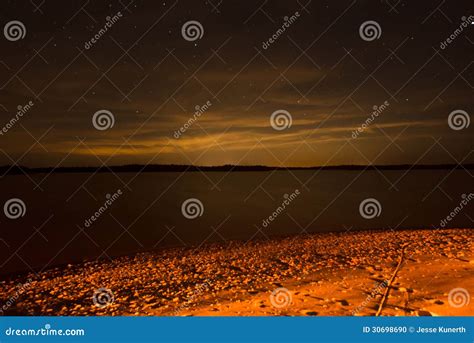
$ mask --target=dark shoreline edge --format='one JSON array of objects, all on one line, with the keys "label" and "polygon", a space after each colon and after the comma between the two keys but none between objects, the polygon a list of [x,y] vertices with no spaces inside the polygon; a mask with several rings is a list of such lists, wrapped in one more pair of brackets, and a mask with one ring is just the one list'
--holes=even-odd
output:
[{"label": "dark shoreline edge", "polygon": [[[140,250],[134,250],[124,253],[112,256],[110,261],[107,257],[86,257],[80,260],[61,263],[52,264],[43,270],[21,270],[4,273],[0,273],[0,282],[20,279],[25,278],[32,273],[47,273],[56,272],[60,273],[64,269],[70,269],[81,270],[86,264],[108,262],[120,259],[134,258],[144,254],[153,254],[158,255],[162,253],[172,253],[182,251],[191,251],[197,249],[198,244],[192,244],[186,246],[176,245]],[[361,229],[330,231],[323,231],[306,233],[290,234],[283,234],[272,236],[270,240],[260,237],[255,238],[250,241],[238,239],[230,239],[224,242],[221,241],[209,242],[201,246],[198,250],[203,250],[215,248],[229,248],[233,246],[241,246],[248,243],[257,244],[271,241],[274,243],[287,239],[296,239],[311,236],[319,236],[336,235],[342,237],[360,234],[361,233],[371,233],[376,234],[391,231],[389,228],[365,228]],[[472,230],[474,234],[474,227],[435,227],[429,228],[425,226],[421,227],[402,227],[396,229],[397,232],[402,231],[426,231],[449,230]],[[32,268],[40,268],[36,266]]]},{"label": "dark shoreline edge", "polygon": [[107,166],[96,167],[92,166],[84,167],[45,167],[33,168],[22,166],[0,166],[0,172],[1,176],[10,175],[26,174],[45,173],[100,173],[143,172],[259,172],[293,170],[358,170],[442,170],[465,169],[474,170],[474,164],[466,164],[462,165],[458,164],[420,165],[411,165],[407,164],[397,165],[349,165],[327,166],[301,167],[280,167],[256,165],[252,166],[236,165],[208,166],[180,165],[171,164],[161,165],[157,164],[151,165],[144,165],[133,164],[129,165]]}]

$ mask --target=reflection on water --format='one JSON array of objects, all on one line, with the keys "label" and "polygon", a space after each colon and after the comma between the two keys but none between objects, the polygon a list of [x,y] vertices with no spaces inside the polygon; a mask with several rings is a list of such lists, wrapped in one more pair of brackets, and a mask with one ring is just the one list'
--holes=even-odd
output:
[{"label": "reflection on water", "polygon": [[[109,257],[169,246],[198,245],[202,243],[235,239],[244,240],[307,232],[371,229],[430,228],[439,227],[441,222],[462,201],[462,195],[473,192],[471,176],[464,170],[449,171],[435,170],[395,171],[293,171],[266,172],[149,173],[89,174],[37,174],[29,176],[37,182],[45,178],[39,190],[26,176],[7,176],[0,179],[2,205],[10,198],[21,198],[27,206],[24,217],[14,220],[4,217],[0,218],[2,248],[0,253],[1,273],[37,268],[99,257]],[[359,205],[366,199],[376,199],[380,205],[380,214],[368,220],[359,214]],[[473,227],[468,215],[472,212],[472,203],[447,223],[446,227]],[[185,206],[194,205],[187,210],[182,204],[192,198]]]}]

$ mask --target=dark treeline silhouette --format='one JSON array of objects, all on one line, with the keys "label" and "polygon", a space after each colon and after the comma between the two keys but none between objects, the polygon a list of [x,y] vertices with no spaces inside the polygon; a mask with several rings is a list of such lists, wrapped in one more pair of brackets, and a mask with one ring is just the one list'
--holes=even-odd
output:
[{"label": "dark treeline silhouette", "polygon": [[0,171],[1,175],[29,174],[38,173],[104,173],[113,172],[117,173],[122,172],[194,172],[198,171],[213,172],[234,172],[257,171],[290,170],[386,170],[406,170],[410,169],[419,170],[474,169],[474,164],[459,165],[455,164],[421,165],[411,165],[407,164],[397,165],[349,165],[327,166],[301,167],[279,167],[255,165],[256,166],[245,165],[200,166],[167,164],[161,165],[144,165],[130,164],[132,165],[89,167],[48,167],[32,168],[21,166],[0,166]]}]

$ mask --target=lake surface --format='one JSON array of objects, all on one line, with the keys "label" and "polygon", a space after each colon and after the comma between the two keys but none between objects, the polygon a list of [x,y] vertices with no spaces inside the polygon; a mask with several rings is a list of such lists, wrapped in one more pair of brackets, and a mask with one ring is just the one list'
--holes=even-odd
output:
[{"label": "lake surface", "polygon": [[[436,228],[461,201],[463,196],[474,192],[472,171],[459,170],[365,171],[356,170],[352,171],[293,171],[248,172],[128,173],[11,175],[0,178],[2,212],[0,214],[0,273],[5,274],[20,271],[41,270],[55,265],[105,257],[112,257],[147,250],[175,246],[194,246],[206,243],[227,240],[265,239],[274,236],[312,232],[375,229]],[[446,227],[474,227],[473,200],[448,223]],[[19,198],[25,203],[26,211],[23,217],[9,220],[3,212],[3,204],[12,198]],[[360,214],[359,205],[366,199],[376,199],[380,205],[380,214],[371,219],[366,219]],[[190,220],[183,215],[182,204],[188,199],[198,199],[202,204],[202,215]],[[107,194],[111,197],[106,209],[93,222],[90,218],[108,201]],[[286,201],[285,209],[276,210]],[[187,216],[194,216],[191,209]]]}]

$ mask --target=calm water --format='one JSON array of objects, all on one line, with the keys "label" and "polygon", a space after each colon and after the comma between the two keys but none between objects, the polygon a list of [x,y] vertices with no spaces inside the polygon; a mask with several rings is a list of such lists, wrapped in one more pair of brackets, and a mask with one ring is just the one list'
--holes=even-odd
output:
[{"label": "calm water", "polygon": [[[244,240],[269,237],[276,235],[324,231],[353,230],[373,228],[426,228],[439,227],[440,223],[462,200],[461,195],[474,192],[471,174],[463,170],[452,171],[411,171],[404,175],[405,171],[319,171],[237,172],[185,173],[145,173],[138,176],[134,173],[108,174],[39,174],[27,176],[7,176],[0,179],[0,199],[2,206],[9,198],[21,198],[27,206],[24,217],[13,220],[0,213],[0,261],[2,274],[33,269],[39,270],[43,267],[107,256],[114,256],[168,246],[196,245],[200,243],[233,239]],[[359,213],[359,205],[365,198],[376,198],[382,206],[380,216],[365,220]],[[189,198],[198,198],[203,204],[202,216],[192,219],[184,218],[180,205]],[[473,227],[473,202],[449,223],[448,227]],[[114,194],[119,188],[123,193],[87,228],[84,222],[105,204],[107,194]],[[299,193],[274,220],[264,227],[263,222],[285,201],[285,195],[291,195],[297,189]],[[41,183],[41,191],[33,182]]]}]

